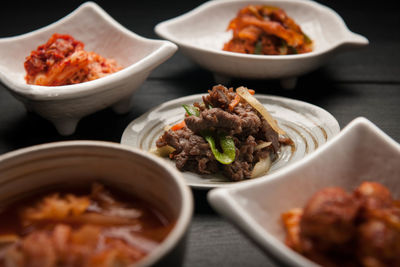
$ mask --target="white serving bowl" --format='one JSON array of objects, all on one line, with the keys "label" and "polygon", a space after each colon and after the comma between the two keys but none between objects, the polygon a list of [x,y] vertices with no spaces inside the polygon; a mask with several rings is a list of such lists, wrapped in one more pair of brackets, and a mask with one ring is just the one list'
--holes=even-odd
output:
[{"label": "white serving bowl", "polygon": [[[321,66],[336,53],[345,49],[355,48],[367,45],[369,41],[364,37],[349,30],[340,16],[332,9],[312,1],[298,0],[219,0],[217,1],[209,1],[187,13],[156,25],[155,32],[160,36],[177,44],[184,53],[198,64],[214,73],[217,83],[228,83],[230,78],[273,79],[280,79],[283,87],[290,88],[295,86],[296,78]],[[281,7],[300,25],[302,29],[314,42],[315,50],[309,53],[294,55],[254,55],[230,52],[222,50],[224,43],[230,40],[232,35],[231,31],[226,31],[230,20],[234,18],[239,10],[249,4],[269,5]]]},{"label": "white serving bowl", "polygon": [[[61,135],[68,135],[74,133],[78,122],[83,117],[110,106],[118,113],[123,113],[130,110],[132,93],[144,82],[152,70],[173,55],[177,49],[176,45],[168,41],[147,39],[140,36],[128,30],[118,23],[96,4],[92,2],[87,2],[65,17],[56,22],[45,27],[29,33],[14,37],[0,39],[0,79],[15,97],[24,103],[27,109],[37,113],[54,124]],[[24,67],[25,58],[40,45],[45,43],[53,33],[68,34],[85,44],[85,50],[95,52],[107,58],[114,58],[124,69],[100,79],[78,84],[62,86],[41,86],[27,84],[24,78],[26,74]]]},{"label": "white serving bowl", "polygon": [[379,182],[388,187],[396,199],[400,198],[400,145],[389,137],[369,121],[363,118],[357,118],[344,128],[341,133],[315,152],[304,159],[265,178],[261,178],[229,188],[215,189],[209,192],[208,200],[215,209],[238,227],[265,252],[279,262],[291,266],[313,266],[317,265],[289,248],[284,243],[285,233],[281,219],[281,214],[293,208],[302,208],[314,193],[326,187],[338,186],[350,191],[354,190],[362,181],[374,181]]},{"label": "white serving bowl", "polygon": [[66,141],[34,146],[7,153],[0,156],[0,207],[17,199],[45,188],[58,188],[70,185],[89,185],[96,180],[108,185],[113,186],[125,192],[144,200],[176,221],[175,225],[164,241],[135,266],[179,266],[182,262],[185,244],[185,238],[190,222],[193,210],[193,201],[191,191],[186,185],[180,172],[169,166],[162,160],[146,152],[114,143],[97,141]]}]

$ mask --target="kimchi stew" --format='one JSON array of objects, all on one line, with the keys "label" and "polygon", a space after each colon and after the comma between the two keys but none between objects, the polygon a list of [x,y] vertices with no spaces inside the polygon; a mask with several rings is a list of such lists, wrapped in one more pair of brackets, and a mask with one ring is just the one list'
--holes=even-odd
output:
[{"label": "kimchi stew", "polygon": [[300,26],[290,17],[286,13],[283,9],[274,6],[258,5],[248,5],[240,10],[235,18],[230,21],[227,30],[232,30],[233,36],[231,40],[224,44],[223,50],[227,51],[250,54],[265,55],[283,55],[307,53],[312,51],[313,47],[313,41],[302,31]]},{"label": "kimchi stew", "polygon": [[67,85],[81,83],[97,79],[118,71],[122,69],[115,60],[105,58],[93,52],[84,51],[84,43],[75,39],[69,35],[65,35],[54,33],[45,44],[41,45],[28,56],[24,64],[26,72],[25,80],[29,84],[48,86],[54,86]]},{"label": "kimchi stew", "polygon": [[175,223],[163,213],[145,202],[114,189],[106,188],[101,184],[95,182],[90,188],[76,188],[59,190],[44,194],[37,194],[31,197],[25,198],[5,207],[0,207],[0,266],[105,266],[127,266],[139,261],[157,247],[166,237]]}]

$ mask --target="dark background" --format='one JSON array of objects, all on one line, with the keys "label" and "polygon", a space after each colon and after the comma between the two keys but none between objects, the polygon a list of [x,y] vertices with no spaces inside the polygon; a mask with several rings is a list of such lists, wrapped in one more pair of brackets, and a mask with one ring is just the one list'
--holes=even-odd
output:
[{"label": "dark background", "polygon": [[[236,80],[230,85],[236,87],[242,85],[255,89],[260,93],[283,96],[301,100],[320,106],[335,116],[342,128],[357,116],[365,116],[398,142],[400,141],[400,11],[395,1],[317,1],[330,7],[340,14],[351,31],[366,36],[371,43],[367,47],[338,55],[318,70],[299,78],[297,87],[293,90],[282,90],[277,81],[260,81]],[[134,106],[128,114],[116,115],[109,108],[84,118],[80,122],[74,135],[67,137],[60,136],[49,122],[34,114],[27,113],[21,103],[16,100],[0,85],[0,154],[23,147],[55,141],[85,139],[119,142],[123,131],[130,122],[151,108],[171,99],[187,95],[204,92],[215,84],[211,73],[197,66],[178,51],[174,56],[155,70],[134,96]],[[253,266],[272,265],[271,261],[255,246],[232,226],[213,212],[206,202],[206,191],[194,191],[195,201],[195,213],[189,235],[185,266]],[[204,2],[199,0],[145,1],[95,1],[108,13],[131,31],[148,38],[158,38],[152,29],[157,23],[179,15],[190,10]],[[0,38],[18,35],[40,28],[65,16],[79,6],[83,1],[55,1],[51,2],[35,1],[12,1],[1,7],[0,14]]]}]

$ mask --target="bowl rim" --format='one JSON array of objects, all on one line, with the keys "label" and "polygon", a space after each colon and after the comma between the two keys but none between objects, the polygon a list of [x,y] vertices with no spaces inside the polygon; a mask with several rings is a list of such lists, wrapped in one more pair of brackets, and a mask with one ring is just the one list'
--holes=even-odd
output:
[{"label": "bowl rim", "polygon": [[24,34],[10,37],[0,38],[0,43],[15,42],[21,39],[25,39],[49,30],[60,25],[69,23],[72,18],[78,16],[86,10],[90,10],[112,27],[114,31],[119,32],[131,39],[150,44],[155,45],[157,48],[145,57],[125,67],[121,70],[96,80],[71,85],[55,86],[47,86],[33,85],[25,83],[17,82],[7,76],[7,72],[0,71],[0,80],[5,84],[8,89],[20,95],[37,100],[55,100],[68,99],[90,95],[102,91],[108,90],[108,87],[119,84],[133,75],[151,70],[172,56],[177,51],[177,46],[173,43],[167,40],[153,39],[143,37],[131,31],[119,23],[95,2],[88,1],[82,4],[70,13],[58,20],[45,26]]},{"label": "bowl rim", "polygon": [[168,235],[157,247],[141,260],[134,265],[137,266],[149,266],[155,263],[170,252],[184,237],[189,227],[193,212],[193,196],[191,191],[185,183],[184,179],[179,172],[149,152],[116,143],[105,141],[81,140],[76,140],[72,141],[63,141],[41,144],[19,149],[0,155],[0,166],[3,164],[7,164],[15,159],[25,155],[34,155],[46,150],[76,148],[86,148],[90,147],[95,148],[103,148],[108,150],[121,151],[127,152],[146,159],[157,165],[162,169],[169,173],[176,185],[177,193],[181,195],[182,202],[182,206],[177,217],[176,223],[171,231]]},{"label": "bowl rim", "polygon": [[[154,29],[159,36],[175,43],[184,48],[210,54],[234,58],[238,60],[271,61],[289,61],[294,59],[313,58],[332,51],[336,49],[340,46],[347,43],[359,46],[369,45],[369,42],[367,38],[359,34],[351,32],[340,15],[330,7],[321,4],[310,0],[256,0],[252,1],[248,0],[220,0],[216,1],[208,1],[185,13],[173,18],[161,22],[156,25]],[[235,3],[240,3],[247,4],[255,2],[263,2],[267,3],[272,2],[279,2],[283,3],[291,3],[308,7],[318,11],[320,13],[324,13],[334,17],[339,26],[343,28],[347,34],[347,39],[338,42],[333,45],[318,51],[313,50],[313,51],[306,53],[290,55],[258,55],[238,53],[220,50],[210,49],[205,47],[197,46],[190,42],[183,42],[177,38],[172,34],[168,32],[168,26],[181,23],[194,15],[206,12],[208,9],[215,8]]]},{"label": "bowl rim", "polygon": [[318,266],[318,265],[302,255],[289,248],[281,241],[271,234],[249,216],[242,216],[246,212],[241,205],[235,205],[237,202],[236,195],[243,191],[247,191],[258,186],[268,186],[268,184],[279,182],[282,177],[286,177],[304,165],[306,165],[318,158],[320,154],[323,154],[330,150],[331,147],[336,146],[352,132],[355,131],[366,130],[392,147],[396,148],[400,152],[400,144],[394,140],[370,121],[363,117],[358,117],[353,120],[337,135],[330,140],[322,147],[307,157],[289,166],[274,173],[267,179],[246,181],[228,188],[219,188],[211,190],[207,196],[208,201],[213,208],[220,214],[227,218],[247,235],[262,249],[275,258],[289,265],[300,266]]}]

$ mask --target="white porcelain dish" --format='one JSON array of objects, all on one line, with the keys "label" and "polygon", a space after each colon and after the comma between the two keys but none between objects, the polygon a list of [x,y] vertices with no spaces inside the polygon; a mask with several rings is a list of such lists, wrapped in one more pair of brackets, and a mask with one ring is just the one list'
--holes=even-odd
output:
[{"label": "white porcelain dish", "polygon": [[257,179],[229,188],[216,189],[209,192],[208,197],[209,202],[216,211],[224,216],[239,228],[263,250],[281,263],[291,266],[316,266],[312,262],[284,245],[284,230],[280,220],[281,214],[289,209],[303,207],[308,199],[317,191],[328,186],[339,186],[349,191],[354,189],[363,181],[377,181],[388,187],[396,198],[400,198],[400,185],[399,181],[400,173],[400,145],[393,140],[365,118],[357,118],[344,128],[341,133],[307,158],[294,164],[271,175],[266,179]]},{"label": "white porcelain dish", "polygon": [[[177,44],[183,52],[195,62],[214,73],[217,83],[226,84],[230,78],[275,79],[280,79],[283,87],[290,88],[295,86],[296,78],[321,66],[336,53],[345,49],[356,48],[367,45],[369,41],[364,37],[349,30],[342,19],[336,12],[329,8],[313,1],[295,0],[220,0],[216,1],[209,1],[187,13],[175,18],[159,23],[155,28],[155,32],[160,36]],[[231,39],[232,33],[226,30],[230,20],[234,18],[239,10],[249,4],[271,5],[283,8],[301,27],[304,32],[314,41],[315,47],[314,51],[305,54],[277,56],[265,55],[252,55],[222,51],[223,44]]]},{"label": "white porcelain dish", "polygon": [[189,227],[193,210],[193,199],[190,190],[185,184],[183,177],[179,172],[155,156],[140,150],[114,143],[97,141],[66,141],[33,146],[4,154],[0,156],[0,210],[11,202],[47,188],[60,188],[72,185],[81,185],[86,186],[96,181],[115,187],[127,193],[144,200],[169,216],[176,221],[173,228],[164,241],[157,246],[153,251],[134,266],[178,266],[182,265],[185,243],[185,236]]},{"label": "white porcelain dish", "polygon": [[[294,142],[294,146],[285,146],[281,148],[277,158],[273,163],[269,173],[273,173],[277,170],[301,159],[315,150],[341,131],[339,125],[335,118],[328,112],[316,106],[304,102],[281,97],[255,94],[256,98],[266,107],[278,122],[280,126]],[[125,130],[121,139],[121,143],[148,151],[155,146],[155,142],[163,133],[165,126],[169,125],[173,125],[183,120],[185,112],[181,104],[191,104],[202,101],[202,95],[199,94],[176,99],[165,103],[144,114],[130,123]],[[216,187],[221,187],[230,186],[238,182],[232,182],[220,174],[208,175],[202,175],[187,171],[182,173],[189,186],[200,189],[208,189]],[[175,162],[167,158],[165,159],[170,165],[175,166]]]},{"label": "white porcelain dish", "polygon": [[[92,2],[87,2],[65,17],[54,23],[45,27],[29,33],[14,37],[0,39],[0,79],[15,97],[24,103],[27,109],[37,113],[54,124],[61,135],[68,135],[73,133],[79,120],[85,116],[110,106],[118,113],[123,113],[130,110],[132,93],[144,82],[153,69],[173,55],[177,49],[176,45],[168,41],[146,39],[128,30],[118,23],[96,4]],[[53,33],[68,34],[83,42],[87,51],[93,51],[105,57],[115,59],[124,69],[108,76],[92,81],[79,84],[62,86],[40,86],[27,84],[24,78],[26,74],[24,67],[25,58],[40,45],[46,42]]]}]

